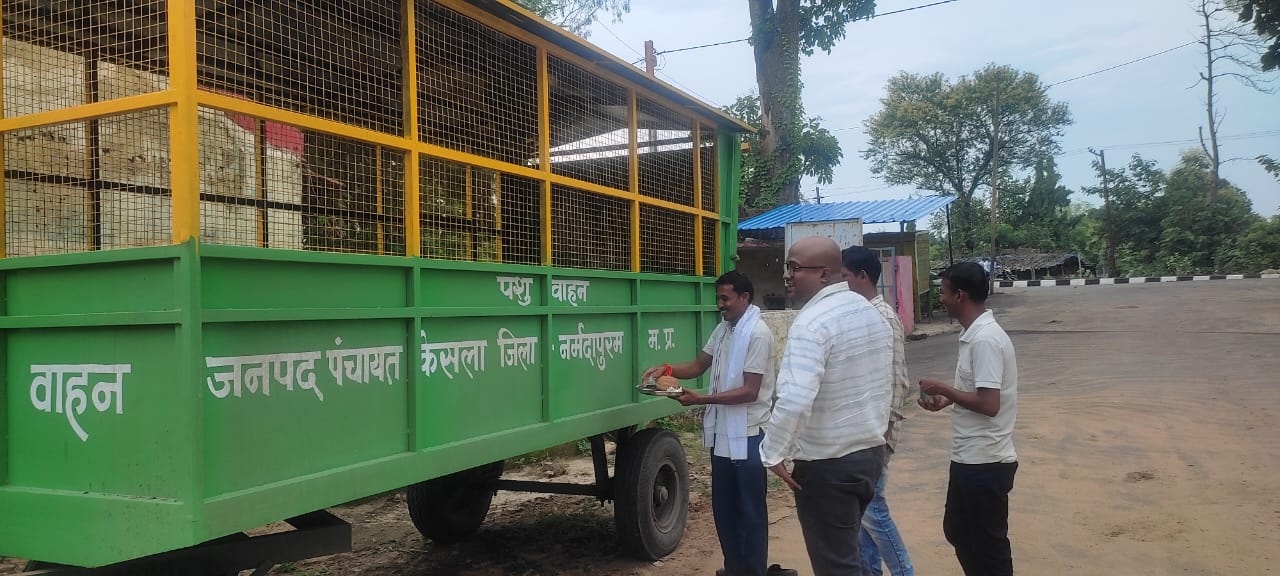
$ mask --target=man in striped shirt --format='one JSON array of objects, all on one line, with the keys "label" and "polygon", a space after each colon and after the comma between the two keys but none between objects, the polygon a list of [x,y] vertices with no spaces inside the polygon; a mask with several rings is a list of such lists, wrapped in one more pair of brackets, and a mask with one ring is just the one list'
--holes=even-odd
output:
[{"label": "man in striped shirt", "polygon": [[[777,380],[777,398],[760,451],[762,463],[781,477],[795,492],[798,516],[815,576],[868,574],[861,559],[859,544],[860,520],[873,495],[885,461],[885,433],[889,421],[892,375],[892,333],[888,324],[867,299],[850,291],[842,275],[841,251],[830,238],[811,237],[796,242],[787,253],[784,278],[788,293],[803,305],[790,329]],[[783,462],[789,457],[795,460],[794,472],[788,472]]]},{"label": "man in striped shirt", "polygon": [[868,299],[890,326],[893,336],[893,378],[890,421],[886,434],[886,468],[876,486],[875,495],[863,516],[860,545],[865,566],[875,576],[882,575],[881,564],[885,565],[892,576],[914,576],[914,570],[896,525],[891,516],[884,494],[888,471],[888,460],[895,452],[901,421],[906,419],[902,409],[910,389],[905,360],[904,330],[898,314],[879,292],[879,285],[882,269],[879,255],[863,246],[851,246],[842,252],[845,278],[850,290]]}]

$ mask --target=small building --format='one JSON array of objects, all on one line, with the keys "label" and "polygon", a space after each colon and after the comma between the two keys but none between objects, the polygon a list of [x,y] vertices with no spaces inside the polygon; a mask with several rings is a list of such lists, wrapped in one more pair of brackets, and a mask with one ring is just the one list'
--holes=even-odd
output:
[{"label": "small building", "polygon": [[[906,231],[906,224],[923,218],[941,209],[947,209],[954,198],[945,196],[927,196],[907,199],[847,202],[827,204],[794,204],[779,207],[739,223],[738,269],[752,278],[760,294],[762,307],[769,309],[783,309],[787,306],[785,289],[782,280],[785,247],[784,243],[786,226],[793,223],[859,220],[864,224],[899,224],[899,232],[870,233],[863,236],[863,245],[881,252],[883,261],[894,266],[887,266],[882,281],[882,287],[890,301],[897,302],[897,307],[904,320],[919,321],[928,312],[921,307],[927,304],[930,288],[929,235],[927,231]],[[894,282],[899,275],[911,284]]]}]

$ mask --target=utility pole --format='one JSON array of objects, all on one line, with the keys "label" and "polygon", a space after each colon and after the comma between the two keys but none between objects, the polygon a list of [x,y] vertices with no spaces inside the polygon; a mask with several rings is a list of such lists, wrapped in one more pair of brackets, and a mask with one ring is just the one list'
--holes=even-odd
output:
[{"label": "utility pole", "polygon": [[991,185],[991,261],[990,292],[995,293],[997,265],[997,233],[999,194],[999,175],[1000,121],[1001,117],[1000,104],[1000,84],[996,83],[994,101],[993,128],[993,139]]},{"label": "utility pole", "polygon": [[820,187],[815,187],[815,191],[816,203],[821,205],[822,201],[822,197],[820,189]]},{"label": "utility pole", "polygon": [[[644,43],[644,57],[647,75],[655,76],[656,62],[656,53],[653,40],[646,40]],[[649,142],[649,153],[656,152],[656,141],[657,139],[656,130],[651,129],[647,131]],[[641,137],[637,134],[637,140]]]},{"label": "utility pole", "polygon": [[1112,211],[1109,199],[1109,188],[1105,158],[1105,150],[1099,151],[1089,148],[1090,152],[1099,158],[1101,167],[1105,217],[1105,222],[1107,242],[1106,256],[1108,265],[1108,272],[1113,278],[1118,273],[1116,267],[1114,239],[1112,221]]}]

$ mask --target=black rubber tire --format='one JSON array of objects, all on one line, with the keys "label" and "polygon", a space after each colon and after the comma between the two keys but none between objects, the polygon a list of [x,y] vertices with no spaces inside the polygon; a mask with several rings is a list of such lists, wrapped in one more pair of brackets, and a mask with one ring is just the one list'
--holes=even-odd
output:
[{"label": "black rubber tire", "polygon": [[683,536],[687,519],[689,496],[688,466],[685,452],[676,435],[668,430],[650,428],[636,432],[619,449],[618,463],[616,467],[614,491],[616,529],[622,547],[627,554],[646,561],[657,560],[674,552]]},{"label": "black rubber tire", "polygon": [[407,505],[411,520],[415,527],[424,537],[441,544],[450,544],[458,542],[472,535],[478,531],[487,515],[495,492],[494,484],[503,472],[504,463],[500,461],[413,485],[406,489]]}]

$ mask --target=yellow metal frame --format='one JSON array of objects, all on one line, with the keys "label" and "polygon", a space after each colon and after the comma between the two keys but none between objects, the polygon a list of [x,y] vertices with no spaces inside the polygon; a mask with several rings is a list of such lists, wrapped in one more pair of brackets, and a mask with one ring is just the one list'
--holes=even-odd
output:
[{"label": "yellow metal frame", "polygon": [[[7,196],[6,179],[0,171],[0,258],[7,258]],[[5,149],[3,132],[0,132],[0,167],[6,166],[5,161]],[[3,103],[4,99],[3,82],[0,81],[0,123],[4,123],[5,117]],[[3,40],[3,6],[0,4],[0,52],[2,52]],[[0,80],[4,78],[3,54],[0,54]]]},{"label": "yellow metal frame", "polygon": [[[723,221],[716,208],[701,205],[701,125],[722,120],[674,105],[668,99],[462,0],[435,0],[441,4],[494,29],[534,46],[537,51],[539,166],[533,167],[509,163],[420,141],[419,131],[415,0],[402,0],[402,49],[407,70],[415,71],[403,78],[403,135],[394,135],[200,89],[197,77],[196,9],[193,0],[168,0],[168,37],[169,89],[9,118],[0,115],[0,133],[159,108],[169,109],[172,242],[181,243],[200,237],[200,210],[199,127],[199,109],[206,108],[250,116],[261,122],[276,122],[404,152],[406,193],[404,197],[406,255],[420,257],[422,232],[420,193],[422,158],[433,157],[537,180],[542,183],[541,262],[546,265],[553,264],[552,187],[557,184],[630,202],[630,269],[640,271],[640,206],[648,205],[694,216],[695,273],[703,274],[703,218]],[[629,136],[630,174],[628,189],[622,190],[556,174],[551,171],[548,60],[553,55],[600,77],[628,88],[629,98]],[[644,195],[639,192],[638,98],[652,99],[677,113],[693,127],[693,206],[688,206]],[[4,238],[3,200],[6,191],[0,180],[0,239]],[[5,255],[5,242],[0,241],[0,258]],[[717,268],[721,248],[717,233]],[[0,144],[0,160],[5,156]]]},{"label": "yellow metal frame", "polygon": [[200,230],[200,212],[199,193],[200,189],[198,104],[196,12],[194,2],[179,0],[169,0],[167,8],[168,21],[167,25],[169,78],[170,90],[173,94],[173,105],[170,109],[171,225],[173,243],[183,243],[198,238]]},{"label": "yellow metal frame", "polygon": [[[701,123],[695,122],[693,126],[692,136],[693,160],[693,193],[695,209],[703,210],[701,188],[702,181],[701,174]],[[703,248],[703,216],[697,215],[694,219],[694,250],[696,255],[695,262],[695,274],[700,276],[704,274],[704,264],[702,256]]]}]

